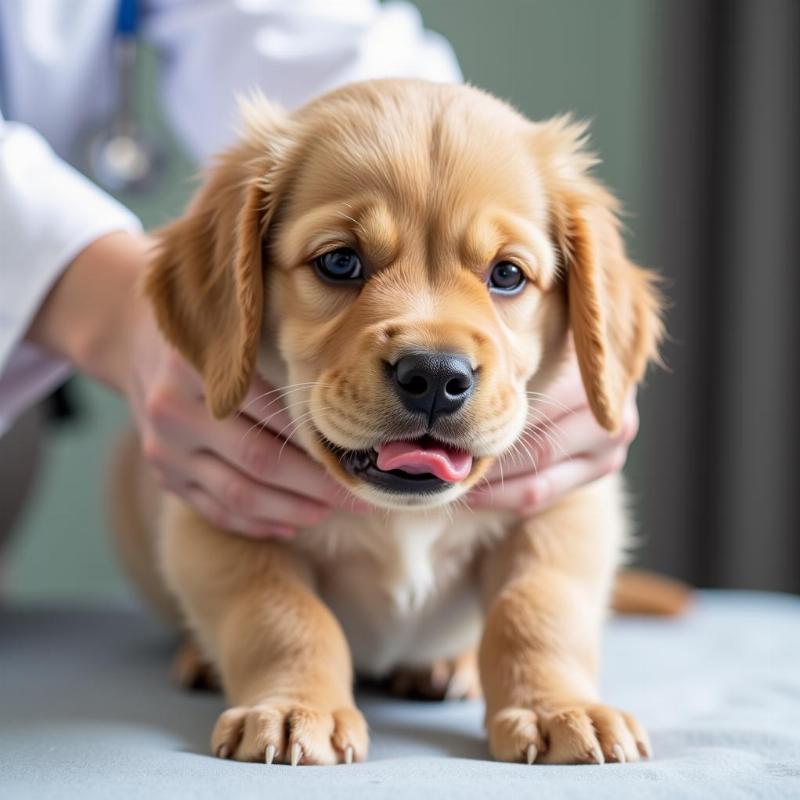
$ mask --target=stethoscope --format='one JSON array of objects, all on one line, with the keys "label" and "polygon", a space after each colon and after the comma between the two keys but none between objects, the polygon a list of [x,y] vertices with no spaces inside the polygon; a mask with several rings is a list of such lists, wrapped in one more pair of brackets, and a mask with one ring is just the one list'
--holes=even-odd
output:
[{"label": "stethoscope", "polygon": [[90,137],[87,149],[88,168],[92,178],[103,187],[112,192],[140,191],[150,186],[161,171],[163,152],[154,136],[145,131],[137,121],[133,103],[138,59],[138,0],[120,0],[112,45],[113,68],[118,82],[115,108],[100,129]]}]

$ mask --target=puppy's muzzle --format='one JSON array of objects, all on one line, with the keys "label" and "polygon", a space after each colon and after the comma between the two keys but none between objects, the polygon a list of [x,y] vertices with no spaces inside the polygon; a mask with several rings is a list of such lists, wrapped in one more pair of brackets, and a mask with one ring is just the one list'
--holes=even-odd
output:
[{"label": "puppy's muzzle", "polygon": [[460,354],[428,351],[405,354],[393,365],[389,365],[390,373],[396,394],[408,411],[425,415],[429,427],[441,416],[454,413],[461,409],[473,392],[476,384],[476,375],[468,358]]}]

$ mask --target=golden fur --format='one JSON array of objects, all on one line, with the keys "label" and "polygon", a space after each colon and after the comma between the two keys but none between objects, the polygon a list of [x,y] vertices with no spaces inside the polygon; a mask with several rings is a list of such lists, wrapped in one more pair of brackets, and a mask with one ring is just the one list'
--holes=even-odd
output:
[{"label": "golden fur", "polygon": [[[528,391],[545,392],[574,346],[592,410],[604,428],[617,428],[624,396],[655,356],[662,328],[653,277],[626,259],[613,198],[591,175],[583,127],[562,119],[532,124],[507,105],[473,88],[406,81],[377,81],[342,88],[289,115],[258,98],[245,111],[246,129],[239,143],[220,157],[186,214],[161,232],[159,252],[145,285],[164,333],[204,377],[209,408],[219,417],[238,410],[255,369],[273,385],[291,390],[292,436],[354,494],[378,506],[369,516],[340,512],[288,542],[247,540],[216,528],[179,500],[164,496],[157,534],[142,515],[142,489],[117,505],[138,512],[117,514],[139,584],[164,607],[157,565],[203,652],[217,671],[231,706],[218,721],[211,740],[214,753],[238,759],[313,764],[361,760],[367,754],[367,729],[352,696],[353,670],[380,677],[404,667],[419,671],[436,665],[438,680],[452,696],[475,694],[469,652],[479,643],[479,664],[491,753],[499,760],[558,763],[633,761],[648,753],[647,736],[632,716],[600,704],[596,687],[599,634],[627,533],[619,478],[609,477],[574,492],[534,518],[471,510],[458,501],[520,437],[528,420]],[[356,450],[414,432],[386,379],[382,364],[413,348],[466,354],[481,380],[463,412],[437,421],[435,433],[475,454],[469,478],[432,497],[397,499],[346,472],[329,445]],[[317,255],[344,245],[358,249],[370,273],[360,289],[327,285],[309,265]],[[500,259],[511,259],[524,271],[529,285],[517,296],[489,295],[486,272]],[[153,545],[153,553],[130,554],[130,540]],[[137,459],[135,443],[128,442],[127,460]],[[135,487],[149,480],[141,466]]]}]

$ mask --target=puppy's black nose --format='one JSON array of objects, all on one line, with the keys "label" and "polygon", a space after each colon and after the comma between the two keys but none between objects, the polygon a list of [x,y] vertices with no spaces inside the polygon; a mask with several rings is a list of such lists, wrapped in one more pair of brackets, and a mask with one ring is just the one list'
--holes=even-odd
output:
[{"label": "puppy's black nose", "polygon": [[455,412],[462,407],[473,391],[475,384],[475,375],[467,358],[460,354],[433,352],[416,352],[402,357],[392,368],[392,375],[397,395],[409,411],[424,413],[432,423],[438,416]]}]

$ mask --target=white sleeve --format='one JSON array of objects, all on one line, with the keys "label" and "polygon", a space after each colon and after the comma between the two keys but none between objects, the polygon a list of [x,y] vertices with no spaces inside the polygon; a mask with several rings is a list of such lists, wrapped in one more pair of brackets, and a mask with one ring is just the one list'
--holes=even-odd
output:
[{"label": "white sleeve", "polygon": [[458,64],[450,46],[442,36],[424,29],[419,11],[407,2],[304,0],[204,0],[150,0],[144,24],[145,34],[163,54],[162,90],[164,111],[173,128],[195,158],[201,161],[233,141],[237,119],[236,93],[259,87],[267,97],[291,109],[326,91],[349,82],[380,77],[407,77],[454,83],[462,80]]},{"label": "white sleeve", "polygon": [[134,215],[56,156],[41,136],[28,126],[6,121],[0,115],[0,435],[19,412],[40,398],[69,372],[69,364],[22,340],[36,311],[63,270],[76,255],[98,237],[117,230],[140,230],[140,223]]}]

